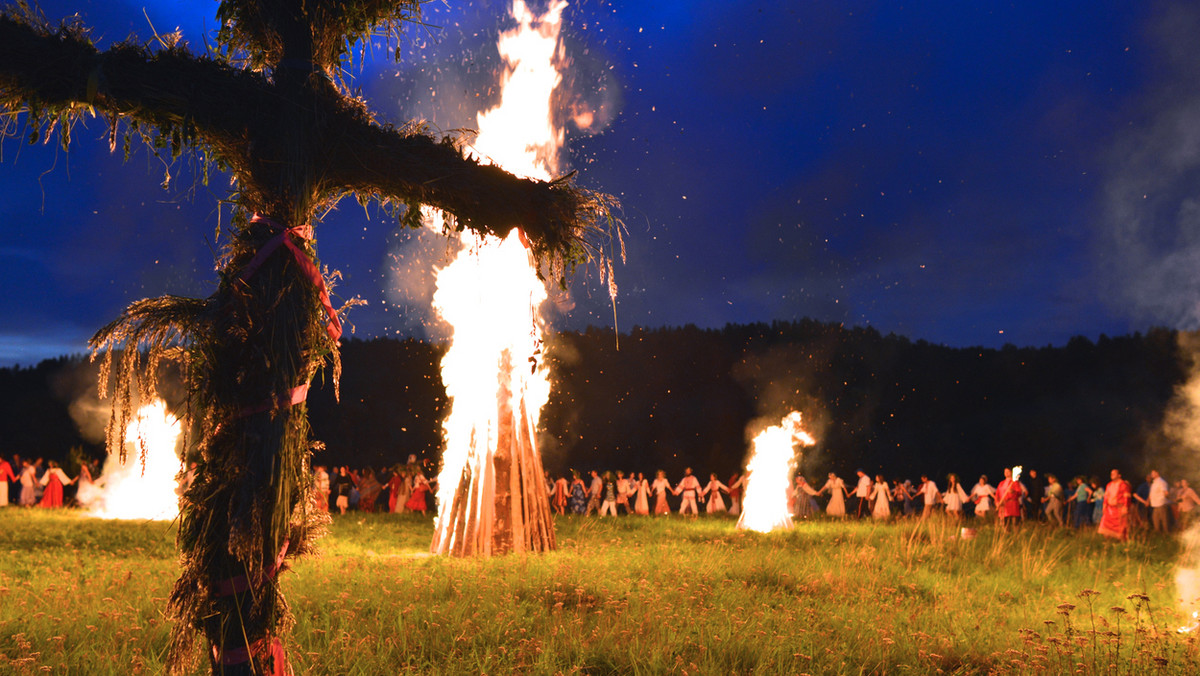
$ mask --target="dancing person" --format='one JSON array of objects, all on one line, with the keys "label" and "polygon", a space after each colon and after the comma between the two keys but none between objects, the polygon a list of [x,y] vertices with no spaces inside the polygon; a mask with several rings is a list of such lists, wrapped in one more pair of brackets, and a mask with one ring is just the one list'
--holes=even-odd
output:
[{"label": "dancing person", "polygon": [[873,506],[871,513],[872,518],[879,520],[886,519],[890,517],[889,497],[890,493],[888,485],[884,479],[883,475],[880,474],[875,476],[875,481],[869,498],[872,502]]},{"label": "dancing person", "polygon": [[572,481],[570,487],[570,496],[569,501],[571,513],[575,515],[585,515],[588,500],[586,486],[577,470],[572,470]]},{"label": "dancing person", "polygon": [[569,489],[569,485],[565,477],[559,477],[554,484],[551,503],[555,512],[560,515],[564,515],[568,503]]},{"label": "dancing person", "polygon": [[1045,512],[1051,524],[1056,524],[1060,527],[1064,526],[1063,513],[1062,515],[1065,491],[1055,474],[1047,474],[1048,482],[1043,499],[1045,503]]},{"label": "dancing person", "polygon": [[43,496],[39,504],[40,507],[49,508],[63,507],[63,487],[73,484],[75,480],[68,477],[55,460],[51,460],[47,469],[40,482],[44,489]]},{"label": "dancing person", "polygon": [[968,497],[960,482],[956,474],[952,473],[947,476],[948,483],[946,492],[942,496],[942,500],[945,505],[946,513],[957,521],[963,519],[963,505],[968,501]]},{"label": "dancing person", "polygon": [[413,485],[411,494],[405,506],[407,510],[411,511],[420,512],[423,516],[428,508],[426,496],[431,490],[429,482],[422,472],[418,471],[413,478]]},{"label": "dancing person", "polygon": [[981,475],[979,481],[972,489],[969,496],[974,506],[974,515],[978,518],[986,518],[993,509],[993,504],[996,494],[995,489],[988,483],[988,479],[986,475]]},{"label": "dancing person", "polygon": [[927,475],[921,475],[922,484],[919,490],[924,500],[922,511],[922,520],[927,519],[932,513],[934,507],[940,496],[940,492],[935,482],[929,479]]},{"label": "dancing person", "polygon": [[382,490],[383,486],[379,482],[372,468],[365,468],[360,484],[360,510],[367,512],[373,512],[375,500]]},{"label": "dancing person", "polygon": [[1166,480],[1155,470],[1151,470],[1150,475],[1151,481],[1148,502],[1151,512],[1151,521],[1155,532],[1165,533],[1169,531],[1168,513],[1169,505],[1169,486]]},{"label": "dancing person", "polygon": [[831,472],[828,476],[827,482],[823,486],[818,492],[819,494],[829,490],[830,498],[826,508],[827,515],[837,518],[844,518],[846,514],[845,503],[845,499],[848,495],[844,481]]},{"label": "dancing person", "polygon": [[1068,503],[1075,503],[1071,506],[1072,524],[1075,529],[1081,529],[1089,523],[1090,516],[1088,512],[1087,502],[1090,495],[1090,491],[1083,476],[1078,476],[1073,479],[1072,483],[1074,490],[1067,500]]},{"label": "dancing person", "polygon": [[1091,508],[1091,518],[1093,523],[1098,525],[1101,522],[1103,514],[1103,500],[1105,487],[1101,485],[1098,477],[1094,476],[1089,479],[1091,491],[1089,501]]},{"label": "dancing person", "polygon": [[598,513],[601,501],[604,484],[603,480],[596,469],[590,472],[591,479],[588,491],[588,501],[584,516],[589,516],[594,512]]},{"label": "dancing person", "polygon": [[740,515],[742,503],[742,497],[744,489],[744,478],[739,472],[735,472],[731,477],[728,483],[730,503],[729,512],[732,516]]},{"label": "dancing person", "polygon": [[407,466],[394,466],[392,475],[388,482],[389,488],[389,512],[394,513],[402,513],[406,511],[406,505],[411,495],[411,480]]},{"label": "dancing person", "polygon": [[1024,504],[1025,518],[1036,521],[1041,520],[1045,487],[1039,479],[1038,471],[1031,468],[1028,472],[1028,492]]},{"label": "dancing person", "polygon": [[649,506],[648,499],[650,491],[650,486],[643,473],[638,473],[636,481],[634,482],[634,492],[636,495],[634,509],[636,514],[645,516],[649,514]]},{"label": "dancing person", "polygon": [[1004,472],[1005,477],[997,488],[997,514],[1006,528],[1012,528],[1019,522],[1021,515],[1021,504],[1027,492],[1024,486],[1018,479],[1014,479],[1012,470],[1005,467]]},{"label": "dancing person", "polygon": [[623,471],[617,470],[616,475],[617,479],[616,483],[617,491],[617,498],[616,503],[618,507],[624,507],[627,516],[631,511],[629,497],[632,493],[632,473],[627,480]]},{"label": "dancing person", "polygon": [[897,515],[910,516],[913,512],[913,493],[911,481],[902,481],[897,477],[892,484],[891,497],[892,501],[896,503],[896,509]]},{"label": "dancing person", "polygon": [[1179,506],[1180,518],[1180,525],[1181,529],[1186,530],[1190,525],[1192,515],[1198,505],[1200,505],[1200,496],[1193,488],[1189,486],[1187,480],[1179,480],[1179,489],[1177,493],[1177,502]]},{"label": "dancing person", "polygon": [[656,480],[650,485],[656,500],[654,510],[654,514],[659,515],[667,515],[670,511],[666,495],[668,491],[673,491],[669,482],[665,477],[665,472],[659,469],[656,474]]},{"label": "dancing person", "polygon": [[611,471],[606,471],[602,478],[602,500],[598,515],[602,517],[607,513],[614,518],[617,514],[617,486],[616,481]]},{"label": "dancing person", "polygon": [[19,505],[28,507],[36,504],[36,470],[33,463],[26,459],[23,462],[21,471],[18,478],[21,489],[18,500]]},{"label": "dancing person", "polygon": [[683,478],[673,491],[673,495],[682,495],[679,513],[681,515],[685,514],[689,512],[694,516],[698,516],[697,500],[701,489],[698,479],[694,476],[691,468],[687,467]]},{"label": "dancing person", "polygon": [[794,495],[794,504],[792,513],[795,519],[806,519],[817,514],[819,507],[815,500],[815,496],[818,495],[818,491],[812,488],[803,475],[797,475],[795,479],[793,491]]},{"label": "dancing person", "polygon": [[727,509],[724,500],[720,494],[722,490],[728,493],[728,487],[719,480],[716,473],[710,473],[710,480],[707,485],[700,490],[700,498],[706,500],[706,514],[724,513]]},{"label": "dancing person", "polygon": [[3,458],[0,458],[0,506],[7,506],[9,503],[9,482],[18,480],[9,462]]},{"label": "dancing person", "polygon": [[1127,540],[1129,531],[1129,510],[1131,491],[1128,483],[1123,480],[1119,471],[1114,468],[1110,474],[1110,481],[1105,488],[1105,492],[1103,516],[1097,532],[1102,535],[1123,541]]},{"label": "dancing person", "polygon": [[870,503],[870,498],[872,494],[872,485],[870,477],[863,470],[859,469],[856,473],[858,477],[856,487],[853,494],[857,501],[855,509],[856,517],[860,519],[867,513],[871,512]]}]

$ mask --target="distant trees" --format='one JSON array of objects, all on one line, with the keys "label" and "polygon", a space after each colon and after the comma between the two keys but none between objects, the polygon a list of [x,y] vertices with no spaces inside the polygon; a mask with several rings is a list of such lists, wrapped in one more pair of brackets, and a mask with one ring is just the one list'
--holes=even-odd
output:
[{"label": "distant trees", "polygon": [[[786,410],[799,409],[819,444],[807,452],[801,469],[809,476],[858,469],[906,477],[927,473],[938,478],[953,470],[967,479],[1018,463],[1064,474],[1103,474],[1113,467],[1136,473],[1171,449],[1161,430],[1163,413],[1186,372],[1176,332],[1162,329],[1122,337],[1074,338],[1064,347],[949,348],[876,331],[806,320],[700,329],[694,326],[632,330],[617,340],[610,329],[556,334],[547,346],[555,380],[550,402],[542,415],[540,447],[548,470],[557,474],[571,467],[680,472],[689,464],[702,471],[731,472],[743,462],[748,427],[758,418],[777,420]],[[414,340],[348,340],[343,350],[342,401],[334,405],[331,385],[315,383],[309,402],[313,434],[327,443],[314,462],[382,465],[404,461],[410,453],[437,462],[441,451],[441,422],[448,404],[438,371],[443,347]],[[64,457],[69,447],[85,443],[66,411],[70,400],[95,384],[91,366],[79,358],[63,358],[24,369],[0,369],[0,452]]]}]

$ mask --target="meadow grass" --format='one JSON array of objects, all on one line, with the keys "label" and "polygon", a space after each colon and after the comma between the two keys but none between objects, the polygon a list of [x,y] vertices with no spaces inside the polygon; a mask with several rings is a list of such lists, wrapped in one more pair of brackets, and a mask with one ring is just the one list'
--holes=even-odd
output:
[{"label": "meadow grass", "polygon": [[[985,525],[976,539],[960,540],[957,525],[938,520],[927,523],[803,522],[791,531],[765,535],[735,530],[731,518],[558,518],[559,551],[543,555],[461,560],[427,555],[433,521],[414,515],[336,515],[320,555],[300,562],[282,576],[296,625],[285,641],[296,674],[663,674],[971,674],[1078,673],[1099,674],[1200,674],[1200,650],[1193,636],[1175,631],[1185,621],[1177,609],[1173,577],[1180,545],[1168,538],[1144,538],[1123,545],[1088,534],[1028,525],[1013,534]],[[177,571],[171,524],[93,520],[71,511],[0,509],[0,673],[120,674],[161,672],[170,626],[162,610]]]}]

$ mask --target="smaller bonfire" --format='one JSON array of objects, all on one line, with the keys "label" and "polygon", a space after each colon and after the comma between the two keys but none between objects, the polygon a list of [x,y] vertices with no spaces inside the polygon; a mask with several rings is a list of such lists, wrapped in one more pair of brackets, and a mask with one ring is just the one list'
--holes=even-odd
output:
[{"label": "smaller bonfire", "polygon": [[796,446],[811,446],[816,442],[801,426],[801,414],[794,411],[784,417],[780,425],[768,427],[757,435],[752,442],[751,456],[746,466],[746,491],[742,511],[737,524],[737,529],[746,529],[764,533],[779,529],[791,529],[792,519],[788,506],[788,494],[797,464]]}]

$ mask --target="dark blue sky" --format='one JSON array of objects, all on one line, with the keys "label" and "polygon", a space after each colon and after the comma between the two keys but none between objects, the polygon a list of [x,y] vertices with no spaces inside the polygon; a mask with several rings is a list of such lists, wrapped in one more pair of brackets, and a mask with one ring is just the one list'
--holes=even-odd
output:
[{"label": "dark blue sky", "polygon": [[[620,196],[629,230],[629,261],[618,270],[620,326],[701,325],[814,317],[957,346],[1058,345],[1075,335],[1121,334],[1158,325],[1196,329],[1200,296],[1200,85],[1200,9],[1194,3],[1097,1],[981,3],[929,1],[910,6],[887,2],[605,2],[578,0],[565,11],[568,53],[575,63],[568,99],[600,110],[601,131],[568,133],[571,163],[582,183]],[[75,132],[70,154],[8,138],[0,162],[0,366],[81,350],[87,337],[134,299],[165,293],[207,295],[213,289],[212,248],[226,181],[196,186],[184,161],[171,169],[173,188],[161,190],[165,165],[141,149],[126,163],[108,152],[100,119]],[[396,65],[375,49],[353,80],[382,119],[428,118],[442,130],[473,125],[475,108],[487,100],[505,2],[428,3],[428,28],[406,33],[405,61]],[[368,300],[348,317],[358,337],[425,332],[427,271],[444,250],[437,240],[397,231],[395,223],[348,200],[316,230],[321,261],[345,275],[337,295]],[[131,34],[151,36],[145,13],[161,33],[179,27],[197,51],[216,2],[46,1],[41,5],[50,18],[80,12],[106,44]],[[612,311],[596,279],[579,276],[573,281],[574,309],[555,321],[560,326],[612,325]]]}]

